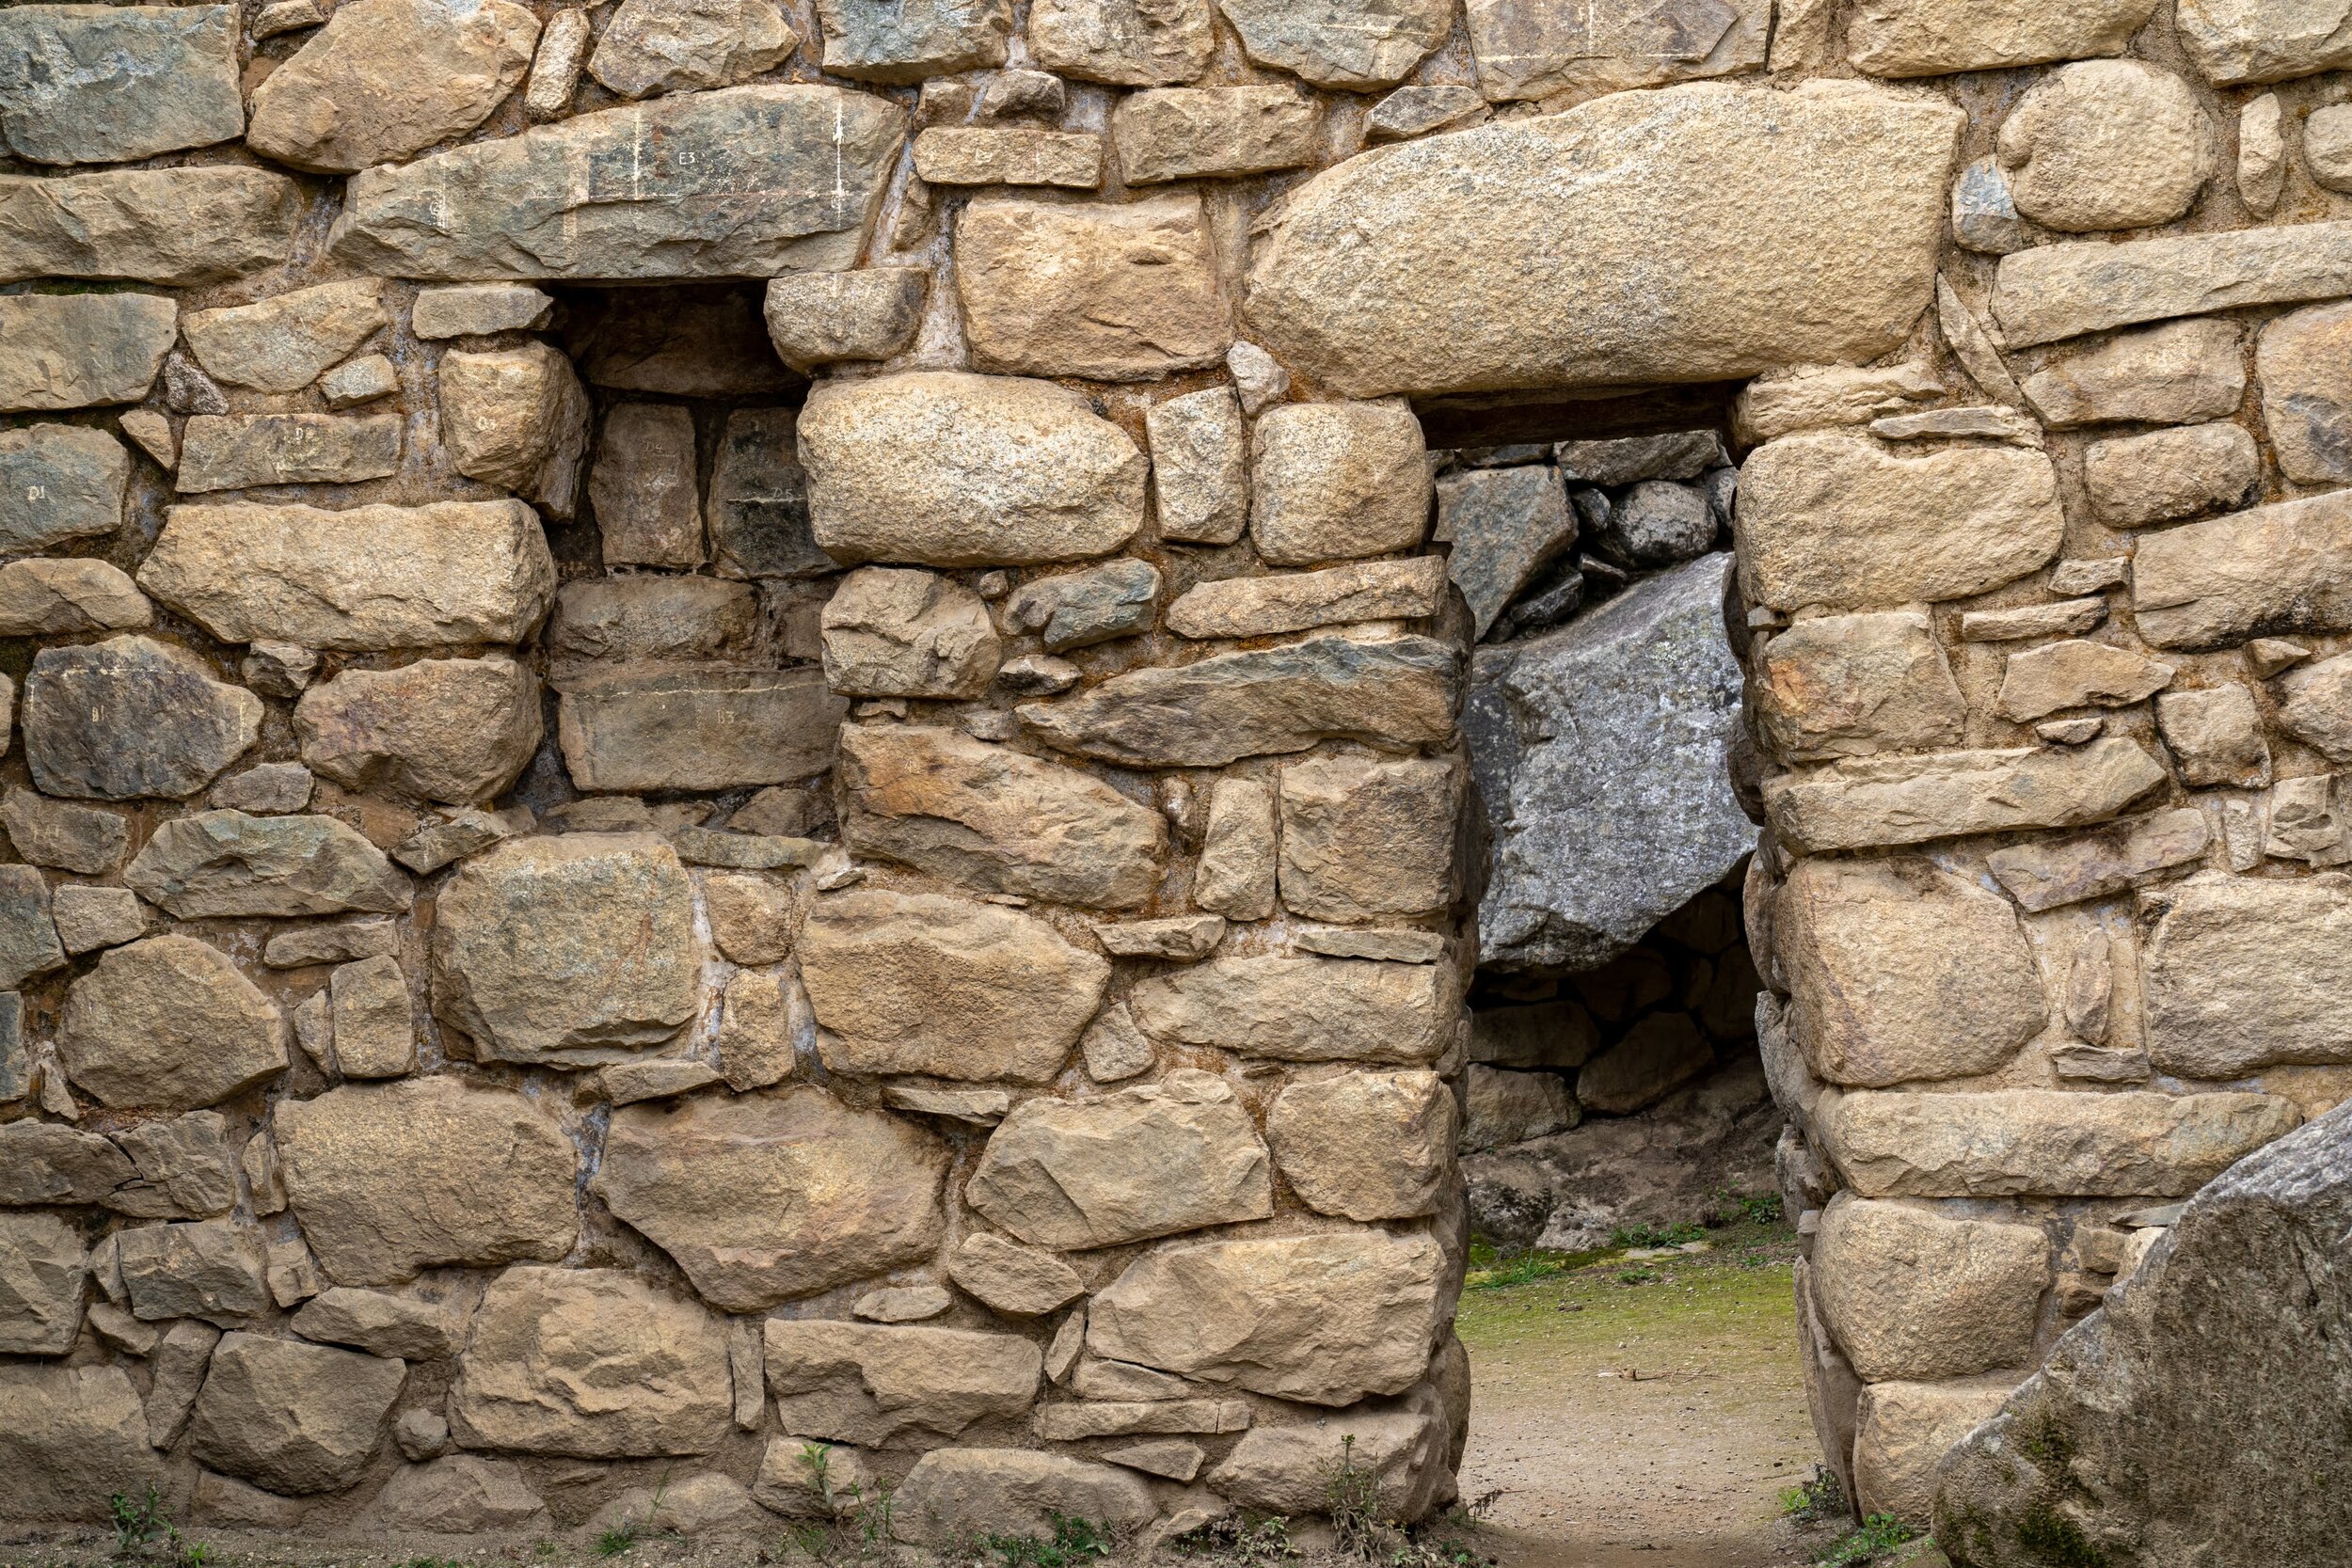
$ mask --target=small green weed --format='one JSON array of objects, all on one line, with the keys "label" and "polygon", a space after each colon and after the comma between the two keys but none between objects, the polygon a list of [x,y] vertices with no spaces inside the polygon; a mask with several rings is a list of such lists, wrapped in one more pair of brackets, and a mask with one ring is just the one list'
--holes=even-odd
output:
[{"label": "small green weed", "polygon": [[135,1501],[119,1492],[109,1495],[108,1509],[116,1538],[116,1556],[128,1556],[136,1553],[164,1535],[171,1528],[157,1488],[151,1484],[146,1489],[142,1499]]},{"label": "small green weed", "polygon": [[1340,1457],[1326,1472],[1326,1501],[1338,1550],[1345,1555],[1368,1559],[1380,1542],[1382,1521],[1378,1518],[1378,1477],[1373,1469],[1356,1465],[1353,1455],[1354,1435],[1342,1436]]},{"label": "small green weed", "polygon": [[1663,1247],[1676,1246],[1704,1239],[1707,1227],[1694,1222],[1674,1225],[1640,1225],[1617,1227],[1613,1233],[1613,1244],[1621,1247]]},{"label": "small green weed", "polygon": [[1179,1556],[1210,1556],[1243,1568],[1277,1568],[1298,1557],[1289,1536],[1287,1517],[1277,1515],[1265,1517],[1252,1524],[1240,1515],[1230,1515],[1178,1537],[1170,1544]]},{"label": "small green weed", "polygon": [[1819,1551],[1812,1560],[1820,1568],[1864,1568],[1895,1548],[1919,1538],[1921,1532],[1885,1513],[1869,1515],[1861,1527]]},{"label": "small green weed", "polygon": [[979,1542],[979,1546],[1001,1568],[1072,1568],[1091,1559],[1110,1556],[1116,1544],[1107,1528],[1096,1522],[1048,1511],[1054,1533],[1051,1542],[1032,1536],[992,1535]]},{"label": "small green weed", "polygon": [[611,1558],[622,1555],[632,1549],[636,1543],[637,1532],[633,1524],[625,1523],[606,1529],[599,1533],[594,1545],[599,1557]]},{"label": "small green weed", "polygon": [[1783,1515],[1803,1524],[1813,1524],[1847,1517],[1851,1511],[1837,1476],[1823,1466],[1817,1465],[1811,1478],[1799,1485],[1784,1489],[1779,1497]]},{"label": "small green weed", "polygon": [[180,1568],[207,1568],[220,1560],[217,1552],[209,1544],[201,1542],[191,1544],[179,1552],[176,1561]]}]

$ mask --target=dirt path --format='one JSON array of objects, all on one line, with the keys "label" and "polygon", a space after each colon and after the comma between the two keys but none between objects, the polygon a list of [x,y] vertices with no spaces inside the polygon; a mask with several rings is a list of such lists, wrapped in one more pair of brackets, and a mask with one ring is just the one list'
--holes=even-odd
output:
[{"label": "dirt path", "polygon": [[1810,1476],[1816,1457],[1795,1344],[1787,1232],[1747,1227],[1718,1234],[1714,1251],[1662,1259],[1603,1261],[1538,1281],[1467,1292],[1459,1325],[1472,1366],[1474,1406],[1461,1484],[1466,1499],[1500,1490],[1489,1514],[1488,1546],[1511,1568],[1771,1568],[1804,1563],[1826,1535],[1795,1528],[1781,1518],[1780,1493]]}]

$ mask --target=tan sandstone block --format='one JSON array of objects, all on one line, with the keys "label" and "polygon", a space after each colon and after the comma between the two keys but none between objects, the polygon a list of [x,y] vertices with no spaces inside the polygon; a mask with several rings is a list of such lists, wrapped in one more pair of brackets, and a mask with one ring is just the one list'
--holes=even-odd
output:
[{"label": "tan sandstone block", "polygon": [[2261,458],[2251,433],[2236,423],[2216,422],[2090,443],[2084,451],[2084,484],[2102,521],[2114,528],[2131,528],[2189,516],[2218,507],[2240,505],[2258,494]]},{"label": "tan sandstone block", "polygon": [[204,286],[263,272],[287,261],[304,208],[302,187],[282,176],[251,167],[219,165],[150,169],[128,169],[51,178],[0,178],[0,280],[12,281],[43,277],[131,280],[170,286]]},{"label": "tan sandstone block", "polygon": [[1134,381],[1219,364],[1232,340],[1231,314],[1218,278],[1215,247],[1200,198],[1186,193],[1103,207],[984,196],[965,206],[956,225],[957,278],[974,365],[978,371]]},{"label": "tan sandstone block", "polygon": [[1303,166],[1314,162],[1322,121],[1321,108],[1313,99],[1282,85],[1155,89],[1123,96],[1113,110],[1113,133],[1124,182],[1131,186],[1200,178],[1231,178]]},{"label": "tan sandstone block", "polygon": [[1402,399],[1362,403],[1281,404],[1260,419],[1253,433],[1250,532],[1262,559],[1276,565],[1299,565],[1413,549],[1420,546],[1428,527],[1432,488],[1419,420]]},{"label": "tan sandstone block", "polygon": [[342,1285],[398,1284],[428,1267],[560,1259],[570,1250],[579,1228],[572,1185],[579,1157],[564,1133],[520,1095],[441,1075],[379,1085],[345,1085],[310,1101],[285,1101],[275,1114],[276,1143],[291,1206],[328,1276]]},{"label": "tan sandstone block", "polygon": [[189,348],[207,372],[222,382],[279,393],[299,391],[349,356],[389,322],[382,303],[383,280],[369,278],[331,282],[271,297],[252,305],[188,312],[181,325]]},{"label": "tan sandstone block", "polygon": [[920,133],[915,139],[916,174],[925,181],[941,185],[1024,185],[1091,189],[1101,184],[1104,143],[1099,135],[1022,128],[967,127],[934,127]]},{"label": "tan sandstone block", "polygon": [[945,895],[850,891],[818,898],[798,942],[803,975],[819,1025],[818,1050],[833,1071],[854,1073],[914,1072],[968,1081],[1046,1082],[1058,1072],[1099,1004],[1111,966],[1100,955],[1073,946],[1044,921],[1009,910]]},{"label": "tan sandstone block", "polygon": [[1349,754],[1312,759],[1282,769],[1279,792],[1281,832],[1279,881],[1282,901],[1293,911],[1319,919],[1356,923],[1441,909],[1454,893],[1454,860],[1462,780],[1451,765],[1434,760],[1388,761]]},{"label": "tan sandstone block", "polygon": [[921,1326],[770,1318],[764,1323],[765,1372],[780,1425],[788,1432],[867,1447],[928,1448],[985,1418],[1010,1418],[1025,1414],[1036,1398],[1043,1365],[1038,1344],[1020,1336]]},{"label": "tan sandstone block", "polygon": [[2093,348],[2058,358],[2024,380],[2021,391],[2045,423],[2057,429],[2122,421],[2176,424],[2224,418],[2237,411],[2247,385],[2236,324],[2219,320],[2188,320],[2116,335]]},{"label": "tan sandstone block", "polygon": [[1141,527],[1147,463],[1131,439],[1075,394],[1046,381],[927,372],[824,385],[812,392],[800,422],[800,450],[809,479],[809,505],[817,543],[843,563],[878,561],[946,566],[1035,564],[1106,554],[1123,545]]},{"label": "tan sandstone block", "polygon": [[606,566],[639,565],[693,568],[707,558],[697,484],[694,427],[691,412],[679,406],[631,403],[616,405],[606,415],[587,491]]},{"label": "tan sandstone block", "polygon": [[1370,1394],[1400,1394],[1425,1374],[1438,1310],[1442,1260],[1438,1245],[1428,1235],[1347,1232],[1178,1244],[1146,1254],[1091,1299],[1087,1347],[1097,1355],[1304,1403],[1340,1407]]},{"label": "tan sandstone block", "polygon": [[984,694],[1001,661],[1001,644],[982,600],[961,583],[931,572],[868,566],[847,575],[824,608],[821,620],[826,678],[833,690],[847,696],[975,698]]},{"label": "tan sandstone block", "polygon": [[2003,717],[2027,722],[2059,710],[2089,705],[2117,707],[2140,703],[2170,682],[2175,668],[2126,648],[2081,640],[2064,640],[2013,655],[2006,660],[1995,708]]},{"label": "tan sandstone block", "polygon": [[976,889],[1099,908],[1127,908],[1146,901],[1157,885],[1167,838],[1165,819],[1088,774],[940,727],[888,724],[847,726],[842,736],[843,836],[852,849],[902,862]]},{"label": "tan sandstone block", "polygon": [[1315,571],[1229,578],[1195,584],[1169,605],[1165,619],[1169,629],[1189,639],[1233,639],[1279,635],[1326,626],[1373,620],[1417,619],[1438,615],[1444,605],[1447,582],[1445,560],[1439,556],[1364,562]]},{"label": "tan sandstone block", "polygon": [[1849,23],[1848,46],[1853,64],[1867,73],[1894,77],[1931,76],[1955,71],[1997,69],[2119,53],[2154,8],[2153,0],[2091,0],[2053,10],[2028,0],[1865,0]]},{"label": "tan sandstone block", "polygon": [[1155,1517],[1156,1506],[1148,1483],[1127,1469],[1069,1455],[1015,1449],[937,1449],[918,1459],[895,1496],[891,1528],[896,1538],[914,1544],[946,1548],[993,1530],[1016,1529],[1042,1537],[1057,1528],[1057,1519],[1083,1518],[1120,1531],[1139,1528]]},{"label": "tan sandstone block", "polygon": [[0,1366],[0,1460],[9,1467],[9,1514],[19,1519],[103,1523],[107,1516],[107,1497],[91,1484],[92,1477],[104,1476],[125,1491],[167,1483],[163,1459],[151,1449],[139,1391],[120,1366],[15,1362]]},{"label": "tan sandstone block", "polygon": [[588,398],[568,357],[548,344],[535,342],[527,347],[485,354],[451,352],[442,356],[438,384],[441,436],[451,463],[459,473],[516,493],[560,522],[572,518],[581,486],[590,416]]},{"label": "tan sandstone block", "polygon": [[1855,1502],[1866,1512],[1920,1524],[1931,1522],[1940,1462],[1969,1432],[1997,1413],[2016,1387],[2013,1377],[1997,1376],[1949,1382],[1890,1381],[1863,1388],[1858,1403],[1853,1464]]},{"label": "tan sandstone block", "polygon": [[439,502],[415,508],[373,505],[336,512],[297,505],[191,505],[169,508],[163,533],[136,574],[141,588],[229,642],[282,641],[308,648],[350,651],[522,641],[536,627],[554,597],[555,573],[539,520],[528,506],[508,502]]},{"label": "tan sandstone block", "polygon": [[431,943],[435,1016],[470,1040],[480,1060],[591,1066],[628,1060],[636,1052],[666,1042],[698,1011],[700,957],[687,877],[673,848],[649,833],[579,833],[512,841],[465,863],[440,893]]},{"label": "tan sandstone block", "polygon": [[1165,1042],[1217,1048],[1280,1060],[1312,1062],[1354,1059],[1369,1063],[1412,1065],[1433,1061],[1453,1044],[1459,995],[1448,966],[1301,956],[1217,958],[1191,968],[1152,976],[1136,984],[1130,1000],[1136,1022],[1147,1034]]},{"label": "tan sandstone block", "polygon": [[[1266,1218],[1273,1212],[1270,1163],[1247,1110],[1225,1082],[1198,1069],[1179,1069],[1161,1081],[1079,1103],[1040,1098],[1025,1101],[993,1132],[966,1188],[966,1201],[983,1215],[1027,1243],[1076,1250],[1124,1243],[1204,1227]],[[1166,1180],[1173,1170],[1185,1173],[1180,1183]]]},{"label": "tan sandstone block", "polygon": [[[1248,314],[1282,361],[1344,397],[1734,379],[1794,364],[1864,363],[1899,346],[1930,299],[1959,112],[1879,92],[1766,92],[1710,84],[1601,97],[1559,115],[1503,121],[1403,145],[1335,166],[1295,189],[1253,271]],[[1630,256],[1656,287],[1619,289]]]},{"label": "tan sandstone block", "polygon": [[402,159],[479,125],[522,80],[538,37],[538,22],[528,8],[506,0],[492,0],[460,10],[424,0],[356,0],[337,8],[333,16],[255,90],[246,141],[254,150],[279,162],[312,171],[347,172]]},{"label": "tan sandstone block", "polygon": [[2226,646],[2258,635],[2303,631],[2328,631],[2352,626],[2352,492],[2336,492],[2254,508],[2151,534],[2138,541],[2134,559],[2132,603],[2139,633],[2158,648],[2201,650]]},{"label": "tan sandstone block", "polygon": [[2296,879],[2253,879],[2204,873],[2172,886],[2142,892],[2138,907],[2147,930],[2141,958],[2149,1056],[2157,1071],[2200,1080],[2237,1080],[2275,1065],[2352,1063],[2352,1028],[2328,1003],[2348,966],[2346,934],[2352,931],[2352,880],[2335,873]]},{"label": "tan sandstone block", "polygon": [[730,1429],[733,1401],[725,1328],[698,1304],[654,1289],[619,1270],[516,1267],[489,1283],[447,1403],[453,1433],[468,1447],[598,1459],[706,1453],[717,1449]]},{"label": "tan sandstone block", "polygon": [[1824,1099],[1814,1119],[1822,1151],[1866,1196],[2108,1196],[2166,1197],[2186,1196],[2248,1152],[2291,1131],[2302,1118],[2291,1100],[2249,1093],[2090,1093],[2034,1089],[1957,1094],[1856,1092]]},{"label": "tan sandstone block", "polygon": [[1773,918],[1774,946],[1790,985],[1790,1025],[1816,1075],[1830,1083],[1874,1085],[1971,1075],[1996,1069],[2042,1029],[2048,1015],[2035,958],[2010,903],[1959,877],[1915,860],[1855,862],[1807,859],[1784,883]]},{"label": "tan sandstone block", "polygon": [[2036,1226],[1946,1216],[1933,1211],[1842,1195],[1824,1212],[1812,1254],[1814,1291],[1821,1316],[1863,1379],[1958,1377],[2031,1362],[2039,1303],[2048,1280],[2049,1240]]},{"label": "tan sandstone block", "polygon": [[1276,1097],[1267,1113],[1266,1134],[1286,1182],[1315,1211],[1364,1222],[1407,1218],[1436,1212],[1451,1172],[1460,1117],[1453,1093],[1434,1072],[1349,1072],[1330,1077],[1293,1081]]},{"label": "tan sandstone block", "polygon": [[2017,209],[2024,216],[2063,232],[2135,229],[2168,223],[2185,214],[2218,166],[2217,136],[2193,91],[2183,78],[2135,59],[2080,60],[2039,78],[2002,122],[1997,144]]},{"label": "tan sandstone block", "polygon": [[2260,788],[2271,781],[2271,755],[2261,711],[2247,687],[2233,683],[2225,686],[2160,694],[2156,704],[2158,729],[2185,783],[2194,785],[2220,784]]},{"label": "tan sandstone block", "polygon": [[1784,437],[1754,451],[1741,472],[1735,517],[1740,578],[1749,600],[1775,609],[1858,609],[1970,596],[2023,576],[2057,556],[2065,524],[2050,460],[2039,451],[2005,446],[1958,446],[1924,455],[1902,455],[1855,435],[1822,433]]},{"label": "tan sandstone block", "polygon": [[1867,614],[1818,617],[1797,623],[1765,642],[1755,684],[1757,715],[1776,753],[1787,762],[1809,762],[1890,752],[1923,751],[1958,743],[1964,734],[1965,705],[1926,612],[1897,610]]},{"label": "tan sandstone block", "polygon": [[2003,258],[1996,276],[1992,307],[2010,349],[2020,349],[2113,327],[2250,306],[2286,304],[2342,296],[2352,278],[2352,223],[2320,222],[2117,243],[2090,241],[2031,247]]},{"label": "tan sandstone block", "polygon": [[2076,748],[1995,750],[1851,760],[1764,784],[1765,805],[1773,832],[1783,845],[1797,853],[1921,843],[1947,837],[2026,828],[2080,826],[2111,816],[2162,783],[2168,776],[2160,764],[2134,740],[2111,736]]},{"label": "tan sandstone block", "polygon": [[630,1105],[614,1112],[594,1191],[612,1212],[671,1255],[704,1299],[728,1312],[752,1312],[930,1259],[946,1234],[939,1196],[947,1163],[946,1148],[918,1126],[882,1112],[852,1110],[820,1088],[805,1086],[769,1095],[697,1096],[675,1105]]},{"label": "tan sandstone block", "polygon": [[452,804],[486,802],[511,786],[536,752],[543,735],[539,682],[528,668],[505,657],[480,659],[419,660],[390,671],[350,670],[305,692],[295,706],[294,727],[303,761],[318,773],[355,789],[380,789]]},{"label": "tan sandstone block", "polygon": [[1204,71],[1215,50],[1215,36],[1211,0],[1035,0],[1028,20],[1028,47],[1041,67],[1066,76],[1126,86],[1151,86],[1192,81]]},{"label": "tan sandstone block", "polygon": [[187,936],[153,937],[108,951],[70,989],[57,1036],[57,1053],[75,1085],[105,1105],[184,1110],[218,1102],[273,1076],[288,1065],[289,1028],[276,1006],[219,949]]}]

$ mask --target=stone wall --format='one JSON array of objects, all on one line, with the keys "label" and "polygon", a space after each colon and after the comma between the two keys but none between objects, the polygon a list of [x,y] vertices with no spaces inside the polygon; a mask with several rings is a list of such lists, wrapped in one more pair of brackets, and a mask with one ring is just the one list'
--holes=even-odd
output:
[{"label": "stone wall", "polygon": [[[894,1491],[893,1529],[919,1544],[1040,1528],[1047,1508],[1136,1528],[1318,1508],[1343,1435],[1400,1517],[1449,1497],[1470,1396],[1449,1322],[1463,1246],[1454,1148],[1463,1048],[1467,648],[1561,583],[1436,534],[1422,421],[1561,392],[1595,424],[1633,388],[1738,384],[1737,647],[1768,775],[1736,781],[1770,825],[1748,884],[1766,1065],[1790,1118],[1783,1183],[1818,1215],[1801,1293],[1823,1439],[1867,1505],[1914,1513],[1944,1439],[1999,1400],[2190,1189],[2344,1092],[2352,1042],[2330,1004],[2352,847],[2331,766],[2352,756],[2341,299],[2349,293],[2340,39],[2201,1],[1865,0],[1554,8],[1529,0],[977,0],[282,1],[0,10],[0,624],[13,706],[0,872],[0,1448],[18,1520],[86,1520],[151,1481],[197,1519],[321,1531],[572,1526],[672,1496],[675,1518],[719,1526]],[[1671,669],[1505,655],[1534,773],[1573,781],[1577,748],[1535,724],[1551,694],[1637,689]],[[1597,961],[1641,934],[1586,919],[1553,879],[1517,936],[1536,964]],[[1621,637],[1662,648],[1724,580],[1718,558]]]}]

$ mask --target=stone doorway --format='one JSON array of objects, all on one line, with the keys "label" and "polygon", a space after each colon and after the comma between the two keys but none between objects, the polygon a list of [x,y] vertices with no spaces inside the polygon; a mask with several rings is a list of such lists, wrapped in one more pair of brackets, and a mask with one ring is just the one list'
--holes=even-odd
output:
[{"label": "stone doorway", "polygon": [[[1743,928],[1740,894],[1756,827],[1739,797],[1741,684],[1727,603],[1735,469],[1716,430],[1686,428],[1691,399],[1672,404],[1423,411],[1431,432],[1565,437],[1456,447],[1438,455],[1438,516],[1478,638],[1466,735],[1479,785],[1484,881],[1462,1149],[1473,1254],[1459,1322],[1476,1392],[1461,1484],[1515,1559],[1540,1562],[1741,1565],[1802,1560],[1796,1531],[1778,1520],[1778,1494],[1808,1474],[1814,1457],[1790,1295],[1795,1237],[1776,1187],[1774,1150],[1782,1127],[1756,1047],[1756,975]],[[1614,436],[1629,421],[1660,433]]]}]

